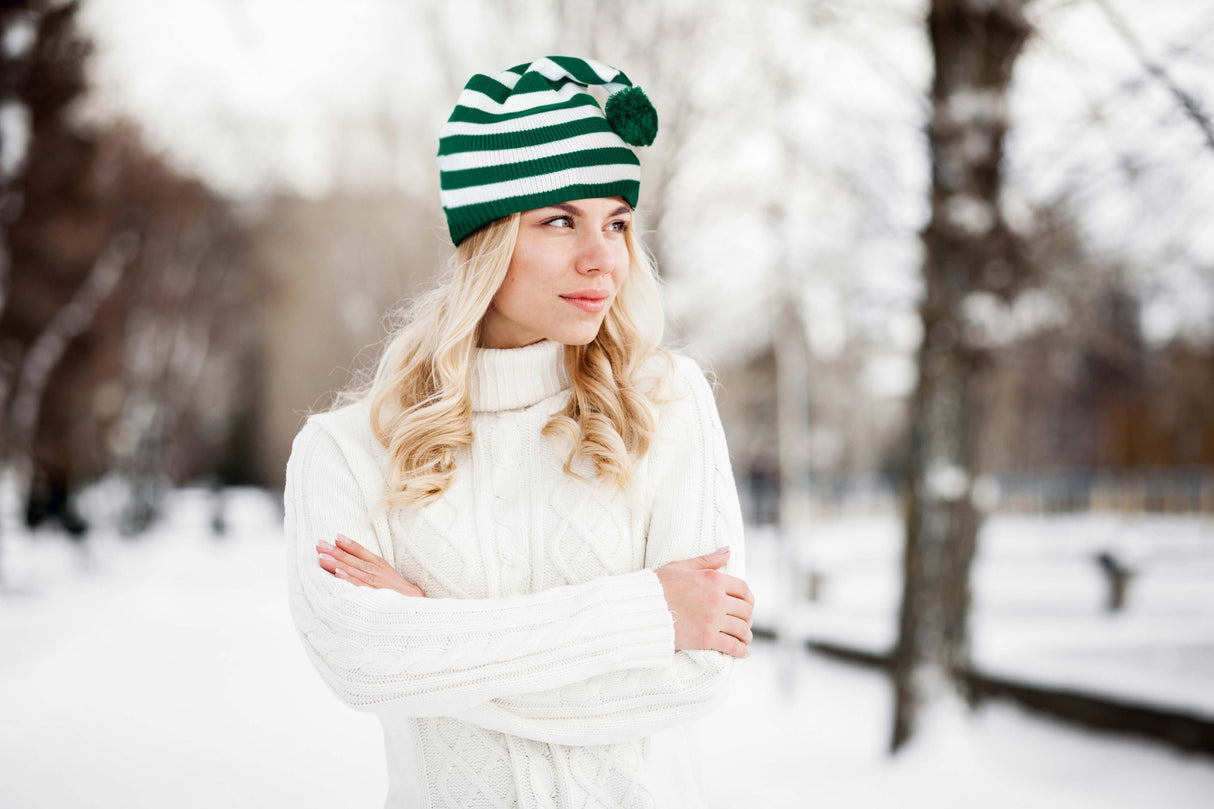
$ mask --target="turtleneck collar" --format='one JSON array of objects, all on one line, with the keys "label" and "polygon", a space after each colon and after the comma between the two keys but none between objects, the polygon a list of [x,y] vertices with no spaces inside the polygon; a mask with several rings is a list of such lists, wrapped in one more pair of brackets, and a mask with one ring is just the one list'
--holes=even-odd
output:
[{"label": "turtleneck collar", "polygon": [[502,349],[474,348],[470,395],[473,412],[496,411],[528,407],[569,387],[570,382],[564,363],[564,344],[546,339],[518,348]]}]

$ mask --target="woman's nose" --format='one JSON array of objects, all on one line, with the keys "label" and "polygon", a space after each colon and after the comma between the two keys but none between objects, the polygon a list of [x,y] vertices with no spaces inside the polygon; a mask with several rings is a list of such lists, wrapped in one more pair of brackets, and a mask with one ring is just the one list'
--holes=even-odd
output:
[{"label": "woman's nose", "polygon": [[608,272],[613,269],[614,254],[608,241],[608,234],[592,230],[588,230],[581,234],[576,265],[576,269],[580,272],[589,272],[593,271]]}]

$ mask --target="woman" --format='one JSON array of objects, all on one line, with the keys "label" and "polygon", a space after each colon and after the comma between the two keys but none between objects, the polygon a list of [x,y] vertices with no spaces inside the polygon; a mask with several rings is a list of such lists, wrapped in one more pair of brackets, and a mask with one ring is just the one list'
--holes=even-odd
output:
[{"label": "woman", "polygon": [[[469,80],[440,138],[441,196],[456,252],[442,283],[408,308],[370,379],[328,412],[311,415],[293,443],[284,492],[290,607],[305,650],[328,684],[349,706],[378,714],[384,728],[389,773],[388,807],[696,807],[704,804],[686,722],[707,713],[723,695],[734,660],[747,654],[754,601],[742,575],[742,522],[723,432],[707,379],[693,360],[661,350],[662,315],[655,273],[633,230],[640,166],[630,146],[652,143],[657,115],[621,72],[591,60],[551,57]],[[611,91],[605,112],[585,87],[594,84]]]}]

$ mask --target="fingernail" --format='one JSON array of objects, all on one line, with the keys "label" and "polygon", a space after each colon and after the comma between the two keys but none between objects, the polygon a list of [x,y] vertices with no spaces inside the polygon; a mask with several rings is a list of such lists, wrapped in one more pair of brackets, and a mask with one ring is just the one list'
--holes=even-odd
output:
[{"label": "fingernail", "polygon": [[323,561],[327,561],[336,564],[336,559],[332,556],[327,553],[321,553],[319,558]]},{"label": "fingernail", "polygon": [[340,567],[335,570],[336,575],[343,578],[348,578],[348,575]]},{"label": "fingernail", "polygon": [[349,538],[342,534],[337,534],[337,543],[343,547],[350,541]]},{"label": "fingernail", "polygon": [[729,552],[729,545],[724,545],[715,550],[714,554],[723,554]]},{"label": "fingernail", "polygon": [[318,542],[318,547],[323,551],[330,552],[335,550],[335,546],[332,544],[324,540]]}]

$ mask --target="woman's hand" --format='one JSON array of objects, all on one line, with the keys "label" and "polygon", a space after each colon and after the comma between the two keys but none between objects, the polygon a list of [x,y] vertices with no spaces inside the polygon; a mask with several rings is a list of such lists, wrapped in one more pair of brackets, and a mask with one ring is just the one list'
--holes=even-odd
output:
[{"label": "woman's hand", "polygon": [[655,570],[662,584],[669,609],[674,614],[675,650],[702,649],[720,651],[739,658],[748,656],[748,645],[753,637],[751,629],[754,599],[748,586],[743,580],[716,570],[727,562],[728,547],[724,551],[669,563]]},{"label": "woman's hand", "polygon": [[336,534],[337,546],[322,540],[317,544],[320,566],[327,571],[356,585],[384,589],[391,589],[408,596],[424,597],[424,593],[420,588],[406,580],[385,560],[344,535]]}]

